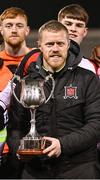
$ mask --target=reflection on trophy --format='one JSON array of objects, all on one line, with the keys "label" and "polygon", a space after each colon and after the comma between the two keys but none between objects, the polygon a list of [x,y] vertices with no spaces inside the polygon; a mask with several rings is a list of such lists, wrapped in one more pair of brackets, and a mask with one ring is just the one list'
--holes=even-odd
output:
[{"label": "reflection on trophy", "polygon": [[[31,79],[26,80],[25,78],[21,79],[20,78],[19,76],[15,75],[12,80],[11,85],[13,94],[17,101],[25,107],[28,108],[30,108],[31,114],[31,119],[30,124],[31,122],[31,127],[29,133],[24,137],[20,140],[20,145],[18,149],[17,154],[22,155],[30,155],[34,154],[35,155],[42,154],[42,152],[45,147],[46,142],[45,141],[38,133],[36,129],[35,122],[35,116],[36,108],[40,106],[41,104],[46,103],[47,103],[53,94],[55,84],[52,75],[48,75],[45,79],[43,82],[43,80],[35,79],[36,80],[29,78]],[[44,82],[47,82],[50,78],[52,82],[52,88],[49,97],[46,99],[44,91]],[[20,97],[19,100],[15,93],[13,83],[15,79],[21,83],[21,90]]]}]

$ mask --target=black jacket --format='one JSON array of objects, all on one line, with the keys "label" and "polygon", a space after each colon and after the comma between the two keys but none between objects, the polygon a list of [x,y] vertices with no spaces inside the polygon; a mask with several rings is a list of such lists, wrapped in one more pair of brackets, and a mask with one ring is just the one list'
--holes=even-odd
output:
[{"label": "black jacket", "polygon": [[[82,68],[78,66],[82,58],[79,47],[77,49],[76,45],[73,45],[69,52],[65,67],[59,72],[55,72],[53,75],[55,82],[55,88],[53,96],[46,104],[42,104],[38,109],[37,107],[36,116],[36,124],[37,130],[40,135],[43,135],[55,137],[59,139],[61,144],[62,149],[62,153],[58,160],[62,158],[62,162],[70,162],[81,163],[85,161],[87,162],[96,160],[96,145],[100,135],[100,83],[97,78],[95,74],[88,70]],[[29,109],[23,107],[16,101],[14,97],[12,97],[11,107],[9,112],[10,118],[8,125],[8,142],[12,153],[16,153],[19,144],[19,140],[23,137],[29,132],[30,126],[30,113]],[[39,77],[44,78],[50,73],[45,71],[42,67],[42,53],[35,62],[31,63],[28,69],[28,73],[31,78],[37,78]],[[46,98],[49,95],[51,87],[51,82],[46,83],[44,88],[45,90]],[[15,92],[18,96],[19,93],[19,86],[17,84]]]}]

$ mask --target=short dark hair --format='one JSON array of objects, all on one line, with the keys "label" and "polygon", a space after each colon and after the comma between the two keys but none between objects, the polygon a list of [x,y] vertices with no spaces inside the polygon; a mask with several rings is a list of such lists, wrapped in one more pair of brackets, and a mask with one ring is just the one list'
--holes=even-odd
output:
[{"label": "short dark hair", "polygon": [[87,26],[89,19],[89,17],[87,11],[81,6],[78,4],[71,4],[69,5],[68,5],[61,9],[58,14],[58,21],[60,21],[64,18],[66,17],[79,20],[82,21],[84,21]]}]

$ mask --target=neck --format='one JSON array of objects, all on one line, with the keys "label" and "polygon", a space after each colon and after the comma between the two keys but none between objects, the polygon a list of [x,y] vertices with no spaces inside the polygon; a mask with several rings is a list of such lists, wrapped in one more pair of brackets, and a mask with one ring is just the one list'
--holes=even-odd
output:
[{"label": "neck", "polygon": [[47,63],[43,58],[43,68],[47,71],[52,72],[50,73],[54,73],[54,71],[51,66],[50,67]]},{"label": "neck", "polygon": [[23,44],[22,46],[22,44],[19,46],[13,47],[15,46],[11,46],[6,43],[5,44],[5,49],[6,53],[12,56],[21,56],[28,53],[30,50],[26,45],[27,44]]}]

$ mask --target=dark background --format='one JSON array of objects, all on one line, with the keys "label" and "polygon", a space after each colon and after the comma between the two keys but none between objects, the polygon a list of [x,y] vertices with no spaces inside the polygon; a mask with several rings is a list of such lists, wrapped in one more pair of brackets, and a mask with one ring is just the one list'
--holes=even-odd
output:
[{"label": "dark background", "polygon": [[32,30],[37,29],[44,23],[49,20],[53,19],[57,19],[57,15],[60,9],[69,4],[76,3],[81,5],[86,9],[88,13],[90,18],[89,21],[88,27],[91,28],[100,28],[100,6],[99,4],[100,0],[64,0],[0,0],[0,13],[2,13],[6,8],[10,7],[15,6],[23,8],[26,12],[29,18],[29,24]]}]

